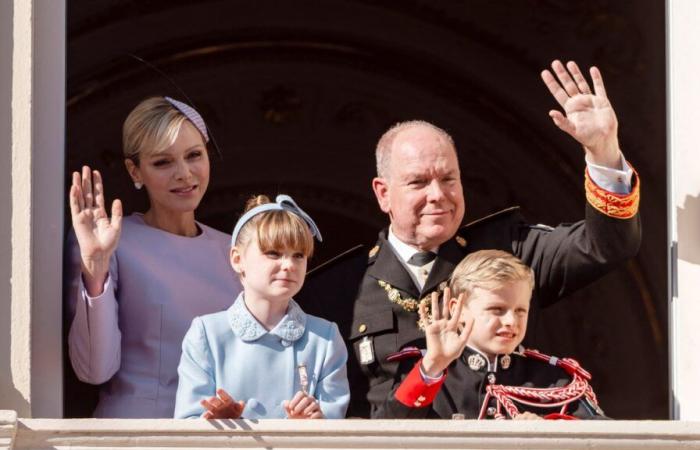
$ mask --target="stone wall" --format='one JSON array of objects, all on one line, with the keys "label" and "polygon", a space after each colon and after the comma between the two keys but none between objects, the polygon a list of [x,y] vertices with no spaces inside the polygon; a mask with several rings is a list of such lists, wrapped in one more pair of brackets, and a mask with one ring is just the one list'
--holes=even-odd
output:
[{"label": "stone wall", "polygon": [[222,448],[280,449],[291,448],[318,449],[388,449],[392,448],[413,449],[608,449],[632,448],[637,449],[683,449],[700,448],[700,423],[686,422],[622,421],[521,421],[378,420],[306,421],[274,420],[253,421],[249,420],[114,420],[86,419],[59,420],[51,419],[17,419],[13,411],[0,411],[0,449],[111,449],[115,448],[146,449],[187,449]]}]

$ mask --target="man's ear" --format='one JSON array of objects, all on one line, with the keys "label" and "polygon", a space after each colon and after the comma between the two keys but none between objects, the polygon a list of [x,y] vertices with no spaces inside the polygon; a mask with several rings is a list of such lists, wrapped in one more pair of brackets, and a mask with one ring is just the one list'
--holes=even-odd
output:
[{"label": "man's ear", "polygon": [[234,270],[236,272],[240,275],[244,275],[243,270],[241,264],[241,254],[237,247],[235,246],[230,248],[230,262],[231,266]]},{"label": "man's ear", "polygon": [[123,160],[126,168],[126,169],[134,183],[138,182],[142,182],[140,174],[139,168],[131,159],[127,158]]},{"label": "man's ear", "polygon": [[390,212],[390,204],[389,185],[386,179],[379,177],[375,177],[372,181],[372,187],[378,202],[380,208],[384,213],[389,214]]}]

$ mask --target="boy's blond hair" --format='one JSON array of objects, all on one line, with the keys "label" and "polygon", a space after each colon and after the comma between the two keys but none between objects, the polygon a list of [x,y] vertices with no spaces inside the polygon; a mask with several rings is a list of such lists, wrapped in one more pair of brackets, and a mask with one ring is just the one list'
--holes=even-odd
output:
[{"label": "boy's blond hair", "polygon": [[507,283],[517,281],[526,281],[531,291],[534,286],[534,274],[531,268],[523,263],[520,259],[509,253],[499,250],[482,250],[470,254],[457,265],[450,279],[449,285],[452,295],[456,297],[463,292],[468,299],[474,289],[478,287],[484,289],[495,289]]}]

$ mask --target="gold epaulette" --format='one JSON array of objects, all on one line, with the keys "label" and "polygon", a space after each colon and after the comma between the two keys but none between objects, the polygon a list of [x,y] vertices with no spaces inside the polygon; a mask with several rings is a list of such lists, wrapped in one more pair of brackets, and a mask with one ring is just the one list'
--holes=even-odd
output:
[{"label": "gold epaulette", "polygon": [[613,218],[622,219],[628,219],[633,217],[638,213],[640,198],[640,178],[636,171],[632,168],[634,173],[632,191],[628,194],[618,194],[607,191],[597,185],[591,178],[587,168],[585,172],[585,184],[586,198],[589,204],[605,215]]}]

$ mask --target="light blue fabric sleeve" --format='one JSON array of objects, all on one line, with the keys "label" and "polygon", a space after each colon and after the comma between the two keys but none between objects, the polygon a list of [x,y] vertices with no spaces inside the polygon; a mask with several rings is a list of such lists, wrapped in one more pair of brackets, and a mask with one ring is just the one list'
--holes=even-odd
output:
[{"label": "light blue fabric sleeve", "polygon": [[319,380],[315,390],[315,396],[318,401],[322,412],[327,419],[340,419],[345,418],[346,411],[348,407],[350,396],[346,365],[348,356],[347,350],[344,342],[335,323],[331,322],[330,324],[327,342],[327,347]]},{"label": "light blue fabric sleeve", "polygon": [[176,396],[174,415],[175,419],[188,418],[199,418],[205,409],[199,404],[201,400],[215,395],[216,389],[213,360],[202,320],[196,316],[183,340],[182,347],[182,353],[178,369],[179,381]]}]

